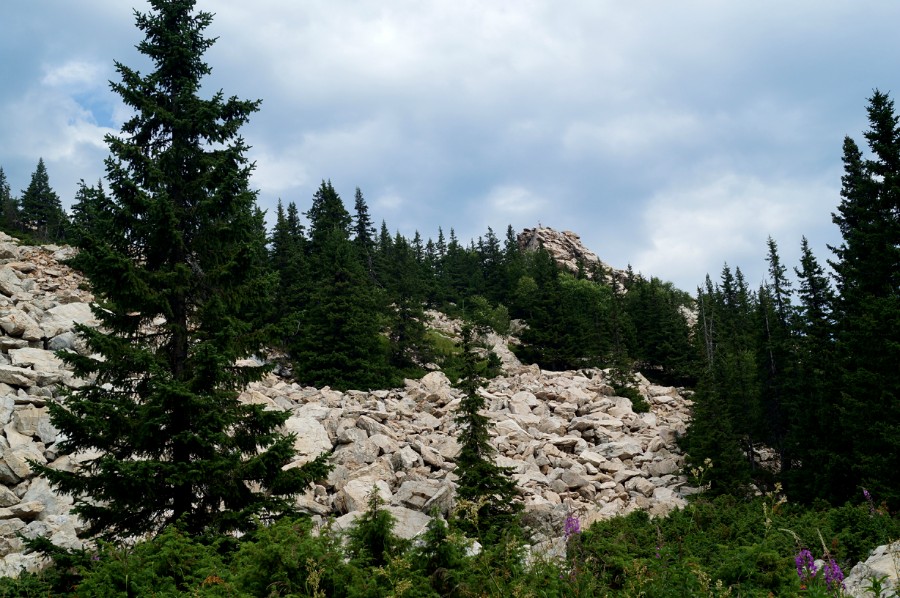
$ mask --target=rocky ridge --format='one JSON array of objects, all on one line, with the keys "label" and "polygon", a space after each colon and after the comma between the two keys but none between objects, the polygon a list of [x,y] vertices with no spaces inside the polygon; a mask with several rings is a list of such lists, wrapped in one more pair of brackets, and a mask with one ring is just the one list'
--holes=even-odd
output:
[{"label": "rocky ridge", "polygon": [[[525,518],[540,549],[551,554],[561,551],[565,517],[577,514],[585,527],[595,520],[642,509],[660,515],[685,504],[685,496],[694,492],[680,472],[684,461],[674,441],[688,426],[690,401],[679,389],[652,385],[641,377],[638,388],[651,405],[650,413],[634,413],[628,399],[616,396],[601,370],[553,372],[521,364],[507,348],[508,339],[492,336],[486,339],[503,361],[503,374],[481,388],[493,426],[498,464],[513,467],[525,507]],[[82,385],[53,353],[57,350],[85,351],[72,330],[75,323],[96,324],[90,309],[91,298],[79,275],[60,262],[73,254],[71,249],[52,246],[27,247],[0,233],[0,450],[0,576],[41,568],[42,559],[24,552],[18,535],[50,537],[57,545],[75,548],[82,525],[70,512],[72,499],[55,495],[44,480],[34,475],[29,460],[70,471],[92,455],[61,455],[57,449],[59,434],[49,421],[47,403],[62,400],[62,392]],[[461,395],[441,372],[432,372],[420,380],[408,380],[403,388],[367,392],[309,388],[272,375],[246,388],[240,399],[291,413],[284,428],[297,434],[295,467],[330,449],[336,466],[330,476],[297,500],[298,507],[320,518],[336,517],[336,527],[346,527],[365,507],[366,495],[375,487],[398,521],[398,533],[412,538],[424,529],[434,508],[446,515],[454,504],[454,459],[458,450],[454,412]],[[432,326],[450,337],[458,333],[458,323],[432,311]]]}]

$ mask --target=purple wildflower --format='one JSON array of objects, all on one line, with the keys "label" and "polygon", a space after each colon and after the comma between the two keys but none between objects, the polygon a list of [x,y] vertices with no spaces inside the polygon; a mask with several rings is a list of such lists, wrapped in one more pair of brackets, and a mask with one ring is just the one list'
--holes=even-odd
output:
[{"label": "purple wildflower", "polygon": [[830,558],[823,568],[826,585],[829,590],[836,589],[838,586],[843,587],[844,574],[837,563]]},{"label": "purple wildflower", "polygon": [[806,549],[802,549],[795,558],[795,563],[798,576],[801,581],[809,581],[816,577],[817,571],[813,557],[810,551]]},{"label": "purple wildflower", "polygon": [[865,488],[862,489],[864,497],[867,502],[870,514],[870,515],[874,515],[876,511],[872,497],[869,491]]},{"label": "purple wildflower", "polygon": [[564,530],[566,541],[572,536],[580,533],[580,523],[578,517],[573,515],[569,515],[566,520]]}]

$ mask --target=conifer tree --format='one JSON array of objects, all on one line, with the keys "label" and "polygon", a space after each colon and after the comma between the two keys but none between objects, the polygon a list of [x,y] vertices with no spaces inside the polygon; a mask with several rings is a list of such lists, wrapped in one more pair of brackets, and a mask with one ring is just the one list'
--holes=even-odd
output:
[{"label": "conifer tree", "polygon": [[114,224],[101,234],[88,228],[75,264],[87,275],[97,299],[98,329],[77,327],[94,356],[67,353],[61,355],[89,385],[71,394],[63,404],[50,403],[52,421],[65,437],[59,448],[66,452],[94,451],[96,456],[76,471],[39,468],[58,492],[75,497],[75,512],[89,523],[87,533],[116,537],[153,533],[176,521],[192,534],[252,528],[254,516],[271,516],[292,508],[289,498],[329,470],[323,456],[299,468],[283,469],[294,457],[293,440],[279,431],[288,414],[239,402],[237,393],[249,382],[260,378],[267,369],[240,361],[259,349],[261,339],[252,324],[257,302],[269,302],[260,211],[254,210],[255,194],[249,187],[250,166],[245,156],[247,146],[237,133],[259,104],[215,94],[209,99],[200,98],[201,79],[211,72],[202,55],[214,42],[203,35],[213,16],[194,9],[195,0],[150,0],[150,12],[136,15],[137,26],[146,36],[137,47],[155,67],[147,76],[117,62],[120,81],[111,87],[134,112],[117,136],[107,135],[110,154],[105,164],[111,199],[101,216]]},{"label": "conifer tree", "polygon": [[863,485],[886,499],[892,507],[900,506],[900,381],[897,374],[900,357],[900,129],[893,102],[886,93],[875,91],[868,104],[869,129],[865,134],[872,157],[865,158],[851,138],[844,139],[844,173],[842,180],[842,201],[832,219],[840,230],[844,242],[834,249],[836,260],[832,262],[839,296],[836,306],[838,359],[841,373],[841,412],[850,426],[835,442],[832,452],[845,453],[850,448],[853,465],[853,484],[843,484],[844,492],[857,494],[856,485]]},{"label": "conifer tree", "polygon": [[462,331],[462,347],[464,363],[460,387],[464,395],[459,405],[455,420],[459,427],[458,440],[461,448],[456,460],[456,472],[458,476],[457,497],[468,503],[471,511],[462,510],[456,522],[457,526],[467,533],[473,533],[483,542],[495,542],[505,534],[517,534],[519,525],[518,517],[523,505],[517,500],[517,492],[511,469],[498,466],[492,460],[495,451],[489,440],[489,420],[481,411],[485,406],[483,397],[477,393],[479,387],[474,354],[472,350],[472,328],[466,324]]},{"label": "conifer tree", "polygon": [[92,236],[101,236],[113,226],[111,215],[114,207],[106,193],[101,180],[94,186],[89,186],[81,179],[72,209],[72,222],[71,231],[73,244],[81,245],[84,238]]},{"label": "conifer tree", "polygon": [[48,241],[61,241],[65,239],[68,226],[68,218],[63,210],[59,197],[51,187],[45,164],[41,158],[38,163],[27,188],[22,191],[21,202],[21,218],[25,229],[33,233],[38,239]]},{"label": "conifer tree", "polygon": [[295,376],[307,384],[322,386],[327,385],[341,389],[369,389],[388,384],[387,351],[380,335],[381,300],[359,259],[350,237],[351,218],[330,182],[323,182],[313,198],[313,205],[307,213],[310,222],[309,243],[309,292],[307,304],[303,306],[297,329],[298,333],[290,344],[291,357],[295,366]]},{"label": "conifer tree", "polygon": [[18,229],[20,226],[19,201],[12,195],[11,188],[6,175],[2,167],[0,167],[0,218],[2,218],[2,226],[4,230],[10,231]]},{"label": "conifer tree", "polygon": [[788,418],[790,423],[787,440],[799,465],[784,474],[784,488],[793,499],[809,502],[817,498],[835,501],[842,500],[843,492],[832,486],[832,480],[843,480],[846,485],[851,467],[852,456],[848,453],[831,453],[832,439],[840,437],[842,424],[834,414],[838,412],[839,394],[835,392],[839,382],[835,374],[835,330],[832,308],[835,298],[827,275],[812,253],[807,239],[802,237],[800,267],[794,269],[798,282],[798,304],[792,325],[796,338],[797,379],[802,380],[802,384],[796,387],[796,399],[789,405]]},{"label": "conifer tree", "polygon": [[370,277],[374,280],[375,276],[374,258],[375,248],[375,229],[368,211],[368,207],[361,190],[358,186],[355,192],[353,226],[354,235],[353,240],[361,261]]}]

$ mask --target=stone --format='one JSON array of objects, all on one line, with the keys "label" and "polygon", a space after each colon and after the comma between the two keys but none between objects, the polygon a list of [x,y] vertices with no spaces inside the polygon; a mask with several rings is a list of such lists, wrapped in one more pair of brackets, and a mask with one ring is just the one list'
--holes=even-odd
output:
[{"label": "stone", "polygon": [[360,511],[364,511],[367,507],[368,499],[371,492],[376,491],[384,504],[390,504],[392,497],[390,489],[387,483],[383,480],[361,479],[349,480],[340,492],[340,496],[345,512]]},{"label": "stone", "polygon": [[53,352],[41,349],[33,348],[21,348],[19,349],[12,349],[8,352],[13,366],[25,367],[29,367],[35,370],[56,370],[62,367],[63,363]]},{"label": "stone", "polygon": [[13,243],[9,242],[2,242],[0,245],[0,259],[15,260],[19,260],[20,254],[19,247]]},{"label": "stone", "polygon": [[29,406],[16,410],[12,417],[12,422],[17,432],[26,437],[33,437],[37,435],[38,428],[42,420],[46,420],[49,424],[49,417],[47,407],[40,407]]},{"label": "stone", "polygon": [[20,502],[9,507],[0,508],[0,519],[8,519],[17,518],[23,520],[30,520],[35,518],[43,512],[44,508],[44,504],[38,501],[30,501],[26,502]]},{"label": "stone", "polygon": [[286,420],[284,427],[286,432],[296,434],[294,448],[298,455],[315,457],[322,453],[332,449],[332,443],[324,426],[316,419],[291,416]]},{"label": "stone", "polygon": [[422,460],[419,454],[409,446],[407,445],[401,448],[392,455],[391,460],[392,465],[395,471],[405,471],[413,468],[422,463]]},{"label": "stone", "polygon": [[872,595],[868,589],[872,579],[882,579],[882,586],[883,596],[895,595],[900,586],[900,541],[876,547],[865,561],[855,565],[844,580],[844,586],[848,596],[860,597]]},{"label": "stone", "polygon": [[652,476],[659,477],[671,474],[676,473],[680,468],[675,459],[671,457],[652,462],[647,466],[647,470]]},{"label": "stone", "polygon": [[30,387],[35,381],[36,377],[36,373],[32,370],[15,366],[5,365],[0,365],[0,382],[13,386],[24,387]]},{"label": "stone", "polygon": [[635,491],[646,497],[652,496],[656,488],[654,484],[645,478],[636,476],[629,479],[625,484],[626,490]]},{"label": "stone", "polygon": [[49,338],[54,337],[67,331],[71,331],[76,323],[91,326],[97,326],[99,323],[94,316],[88,303],[77,302],[57,305],[47,311],[47,316],[41,323],[41,328],[43,331],[43,335]]},{"label": "stone", "polygon": [[8,297],[12,297],[24,291],[22,287],[22,282],[19,276],[14,269],[8,266],[2,266],[0,269],[0,293]]}]

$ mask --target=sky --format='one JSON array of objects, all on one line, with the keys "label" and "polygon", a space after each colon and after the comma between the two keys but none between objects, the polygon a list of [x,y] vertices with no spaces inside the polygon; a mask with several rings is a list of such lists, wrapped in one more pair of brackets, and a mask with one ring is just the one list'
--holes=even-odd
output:
[{"label": "sky", "polygon": [[[219,38],[205,58],[213,70],[201,93],[262,100],[261,108],[242,131],[256,166],[252,180],[260,205],[272,215],[278,198],[305,211],[321,181],[329,178],[351,211],[356,186],[362,190],[374,219],[410,238],[418,230],[425,239],[453,229],[464,243],[492,229],[502,238],[509,224],[518,230],[539,225],[573,231],[606,263],[670,281],[693,292],[708,272],[716,280],[725,264],[741,268],[752,287],[766,277],[766,238],[773,237],[789,270],[798,263],[801,238],[805,234],[821,263],[832,256],[827,246],[841,243],[830,216],[840,201],[841,146],[848,134],[864,147],[867,100],[875,89],[900,94],[900,4],[894,0],[761,1],[465,0],[198,0],[197,8],[216,14],[207,35]],[[40,157],[64,206],[70,205],[80,179],[93,183],[103,177],[104,134],[117,132],[128,114],[108,84],[118,80],[114,60],[146,73],[152,66],[134,48],[143,38],[134,25],[134,10],[148,11],[144,0],[31,0],[1,3],[0,24],[0,161],[15,194],[22,194]]]}]

